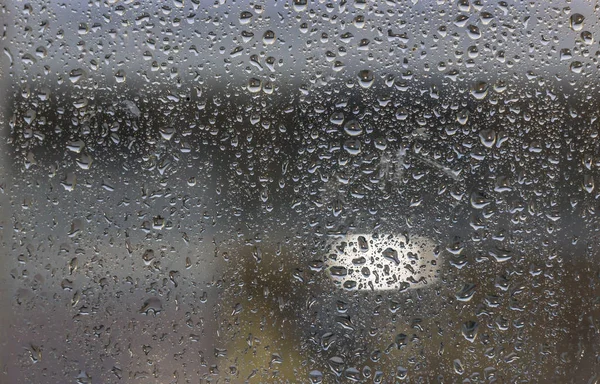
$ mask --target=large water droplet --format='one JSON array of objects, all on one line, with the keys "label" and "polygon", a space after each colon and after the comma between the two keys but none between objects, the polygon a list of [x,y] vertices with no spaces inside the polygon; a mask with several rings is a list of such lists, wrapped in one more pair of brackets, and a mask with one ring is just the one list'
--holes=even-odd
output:
[{"label": "large water droplet", "polygon": [[570,26],[573,31],[580,31],[583,29],[583,25],[585,18],[582,14],[576,13],[571,15],[569,20],[570,22]]},{"label": "large water droplet", "polygon": [[488,148],[492,148],[494,145],[496,141],[496,131],[490,128],[488,128],[480,131],[479,136],[480,141],[484,146]]},{"label": "large water droplet", "polygon": [[358,136],[362,134],[363,130],[361,126],[358,121],[354,120],[350,120],[344,124],[344,132],[350,136]]},{"label": "large water droplet", "polygon": [[461,328],[461,332],[465,339],[472,343],[473,342],[474,342],[477,336],[479,326],[477,322],[473,321],[468,321],[463,324]]},{"label": "large water droplet", "polygon": [[374,81],[374,75],[372,71],[368,70],[362,70],[358,73],[358,77],[359,85],[363,88],[370,88],[372,85]]},{"label": "large water droplet", "polygon": [[355,139],[345,140],[343,147],[346,152],[352,155],[357,155],[361,153],[361,142]]}]

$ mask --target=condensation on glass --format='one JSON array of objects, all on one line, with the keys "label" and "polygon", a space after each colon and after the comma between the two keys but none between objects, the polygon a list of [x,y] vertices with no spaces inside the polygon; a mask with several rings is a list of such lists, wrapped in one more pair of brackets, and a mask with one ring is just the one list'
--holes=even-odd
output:
[{"label": "condensation on glass", "polygon": [[0,6],[0,69],[2,149],[0,153],[0,383],[507,383],[594,383],[600,381],[600,222],[597,217],[600,156],[598,6],[595,1],[372,0],[212,1],[196,0],[41,0],[4,0]]}]

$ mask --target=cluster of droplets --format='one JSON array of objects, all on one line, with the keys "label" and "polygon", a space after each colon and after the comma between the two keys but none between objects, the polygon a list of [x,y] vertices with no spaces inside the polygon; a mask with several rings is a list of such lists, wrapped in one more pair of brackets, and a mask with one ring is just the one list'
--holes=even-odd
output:
[{"label": "cluster of droplets", "polygon": [[408,239],[401,235],[376,236],[367,234],[347,236],[332,242],[327,262],[329,273],[335,282],[342,288],[349,290],[379,291],[384,290],[403,290],[421,287],[428,284],[434,284],[438,279],[440,270],[434,244],[428,238],[416,237]]}]

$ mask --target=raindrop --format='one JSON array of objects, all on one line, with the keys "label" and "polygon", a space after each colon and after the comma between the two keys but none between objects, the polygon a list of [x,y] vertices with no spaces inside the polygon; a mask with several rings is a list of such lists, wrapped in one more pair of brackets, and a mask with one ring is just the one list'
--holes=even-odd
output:
[{"label": "raindrop", "polygon": [[488,92],[488,84],[482,81],[478,81],[480,82],[475,83],[471,89],[471,95],[476,98],[474,99],[480,100],[484,99],[487,96]]},{"label": "raindrop", "polygon": [[330,117],[330,122],[335,125],[342,125],[344,120],[344,114],[341,112],[334,112]]},{"label": "raindrop", "polygon": [[82,140],[78,139],[76,140],[74,140],[67,143],[67,149],[71,151],[79,154],[85,147],[85,143]]},{"label": "raindrop", "polygon": [[164,126],[159,129],[159,132],[161,136],[164,140],[171,140],[171,139],[175,133],[175,129],[173,127],[169,126]]},{"label": "raindrop", "polygon": [[469,25],[467,28],[467,34],[471,39],[476,40],[480,38],[481,38],[481,33],[478,27],[474,25]]},{"label": "raindrop", "polygon": [[268,30],[264,32],[262,40],[264,45],[270,45],[274,43],[275,41],[275,34],[272,30]]},{"label": "raindrop", "polygon": [[466,321],[461,327],[461,332],[465,339],[472,343],[474,342],[477,336],[478,332],[479,325],[477,322],[473,321]]},{"label": "raindrop", "polygon": [[583,185],[582,184],[583,188],[587,193],[592,193],[595,187],[594,181],[594,177],[591,175],[586,174],[585,176],[584,174]]},{"label": "raindrop", "polygon": [[455,372],[460,375],[464,374],[464,368],[460,360],[459,359],[455,359],[453,362],[453,367]]},{"label": "raindrop", "polygon": [[255,78],[251,78],[248,82],[247,89],[252,93],[256,93],[260,92],[262,88],[262,84],[261,80]]},{"label": "raindrop", "polygon": [[157,297],[152,297],[150,298],[144,302],[139,312],[148,315],[148,314],[152,314],[154,315],[159,314],[162,310],[162,304],[161,300]]},{"label": "raindrop", "polygon": [[350,139],[345,141],[343,147],[346,152],[351,155],[357,155],[361,153],[361,143],[359,140],[355,139]]},{"label": "raindrop", "polygon": [[484,129],[479,132],[479,137],[480,141],[484,146],[488,148],[492,148],[496,142],[496,131],[491,128],[486,128],[488,129]]},{"label": "raindrop", "polygon": [[360,136],[363,132],[363,130],[359,122],[355,120],[348,120],[344,125],[344,132],[350,136]]},{"label": "raindrop", "polygon": [[396,265],[400,265],[400,261],[398,257],[398,253],[395,249],[391,248],[386,248],[382,253],[382,255],[385,259],[394,262]]},{"label": "raindrop", "polygon": [[476,289],[476,285],[471,283],[468,283],[463,286],[461,290],[457,293],[456,294],[456,299],[463,302],[467,302],[471,300],[473,297],[475,293]]},{"label": "raindrop", "polygon": [[570,20],[570,28],[574,31],[580,31],[583,29],[583,25],[585,18],[582,14],[576,13],[575,13],[570,16],[569,22]]},{"label": "raindrop", "polygon": [[583,71],[583,63],[579,61],[573,61],[570,65],[569,70],[574,73],[579,74]]},{"label": "raindrop", "polygon": [[240,24],[245,25],[249,23],[252,19],[253,15],[251,12],[247,11],[242,11],[244,12],[241,12],[239,19]]},{"label": "raindrop", "polygon": [[361,87],[366,89],[371,87],[374,81],[374,76],[372,71],[368,70],[361,70],[358,74],[358,78],[359,84]]},{"label": "raindrop", "polygon": [[69,79],[73,84],[77,83],[81,80],[86,77],[86,73],[83,69],[79,68],[75,69],[74,69],[69,72]]},{"label": "raindrop", "polygon": [[307,6],[308,0],[294,0],[293,3],[293,7],[296,12],[300,12],[306,10]]},{"label": "raindrop", "polygon": [[591,45],[594,43],[594,39],[592,33],[588,31],[583,31],[580,36],[581,36],[582,41],[587,45]]},{"label": "raindrop", "polygon": [[126,80],[126,74],[124,70],[118,70],[115,74],[115,79],[117,83],[124,83]]}]

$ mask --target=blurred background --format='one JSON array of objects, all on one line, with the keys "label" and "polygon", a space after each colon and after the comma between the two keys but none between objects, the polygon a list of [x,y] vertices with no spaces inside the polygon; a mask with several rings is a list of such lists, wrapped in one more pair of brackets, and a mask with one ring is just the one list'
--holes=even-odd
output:
[{"label": "blurred background", "polygon": [[22,1],[3,0],[0,69],[2,149],[0,153],[1,254],[0,261],[0,383],[360,383],[598,382],[600,329],[597,204],[600,157],[598,134],[598,4],[593,1],[294,0],[290,1]]}]

